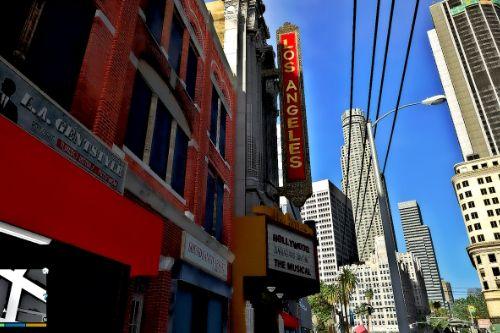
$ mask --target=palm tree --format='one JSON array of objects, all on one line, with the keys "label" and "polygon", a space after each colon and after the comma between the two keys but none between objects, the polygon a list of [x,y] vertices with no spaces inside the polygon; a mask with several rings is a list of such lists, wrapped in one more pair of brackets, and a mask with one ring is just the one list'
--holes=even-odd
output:
[{"label": "palm tree", "polygon": [[336,306],[339,304],[341,299],[340,294],[340,289],[338,284],[334,283],[335,284],[324,285],[325,289],[325,297],[327,302],[330,306],[331,307],[331,311],[332,323],[335,323]]},{"label": "palm tree", "polygon": [[374,296],[373,288],[372,290],[371,288],[366,290],[364,295],[368,305],[367,310],[368,331],[370,331],[370,319],[372,310],[371,309],[371,302]]},{"label": "palm tree", "polygon": [[339,289],[340,297],[340,301],[343,307],[344,314],[344,323],[345,331],[348,332],[350,331],[350,327],[348,319],[349,314],[348,313],[348,306],[350,298],[357,284],[358,280],[354,272],[349,269],[344,267],[338,278],[338,282],[340,290]]}]

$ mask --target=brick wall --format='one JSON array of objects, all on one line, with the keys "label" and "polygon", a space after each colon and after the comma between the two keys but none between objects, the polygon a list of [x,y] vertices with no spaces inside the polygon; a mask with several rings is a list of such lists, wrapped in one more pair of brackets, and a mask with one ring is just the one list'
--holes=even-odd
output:
[{"label": "brick wall", "polygon": [[[179,200],[135,161],[127,157],[129,168],[166,200],[182,212],[189,211],[194,214],[194,223],[201,225],[204,220],[207,174],[210,165],[227,184],[224,198],[223,243],[231,247],[231,223],[233,216],[233,193],[234,137],[236,110],[236,93],[232,85],[233,79],[229,69],[221,58],[219,41],[213,31],[207,27],[205,18],[197,0],[181,0],[184,11],[202,49],[203,57],[199,57],[195,101],[191,100],[180,80],[185,80],[187,55],[191,35],[185,29],[180,78],[176,82],[173,92],[185,114],[192,132],[192,136],[188,150],[185,195],[185,203]],[[145,8],[148,0],[95,0],[96,6],[101,13],[95,17],[71,109],[72,114],[110,146],[114,144],[119,147],[123,146],[134,79],[137,71],[130,58],[131,53],[138,59],[143,59],[156,70],[165,82],[171,82],[171,68],[160,47],[168,51],[171,23],[175,6],[173,0],[166,0],[164,25],[162,37],[159,43],[153,40],[144,21],[139,14],[139,6]],[[146,283],[141,284],[145,299],[141,332],[166,332],[168,325],[172,278],[169,272],[159,272],[158,276],[148,278]],[[210,114],[212,87],[212,74],[216,79],[215,84],[222,90],[233,117],[227,117],[226,136],[226,164],[207,136],[210,126]],[[162,255],[179,258],[182,230],[169,221],[165,221]],[[128,331],[129,305],[126,306],[124,332]],[[134,279],[130,285],[129,294],[137,292],[138,287]]]}]

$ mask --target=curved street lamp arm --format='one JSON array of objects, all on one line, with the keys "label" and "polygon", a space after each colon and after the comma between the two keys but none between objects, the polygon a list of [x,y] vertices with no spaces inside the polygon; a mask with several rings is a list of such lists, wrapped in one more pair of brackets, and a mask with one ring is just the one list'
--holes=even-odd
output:
[{"label": "curved street lamp arm", "polygon": [[[372,123],[372,127],[375,128],[378,123],[385,118],[391,114],[396,112],[396,109],[394,109],[390,111],[381,116]],[[397,110],[399,110],[413,106],[418,105],[423,103],[419,102],[413,102],[415,103],[410,103],[399,107]]]}]

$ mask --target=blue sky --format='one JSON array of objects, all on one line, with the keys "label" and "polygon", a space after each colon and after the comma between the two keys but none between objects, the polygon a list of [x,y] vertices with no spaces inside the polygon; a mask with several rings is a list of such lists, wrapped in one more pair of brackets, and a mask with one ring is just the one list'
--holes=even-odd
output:
[{"label": "blue sky", "polygon": [[[466,287],[479,287],[479,281],[466,253],[467,239],[465,229],[451,183],[454,165],[462,160],[447,104],[431,107],[419,106],[400,112],[386,175],[399,248],[403,252],[405,247],[397,206],[399,201],[417,200],[420,204],[425,224],[430,225],[442,278],[450,281],[457,297],[464,296]],[[275,31],[282,23],[289,21],[299,26],[301,33],[303,64],[313,180],[330,179],[339,187],[341,178],[340,149],[343,142],[341,127],[341,113],[349,107],[350,61],[352,14],[352,1],[298,0],[265,0],[266,8],[265,16],[271,32],[271,43],[275,45]],[[443,92],[426,32],[433,27],[429,9],[432,0],[422,0],[421,2],[401,104],[418,101]],[[381,114],[395,107],[406,47],[415,1],[396,1],[395,13]],[[358,13],[354,107],[360,107],[366,111],[372,39],[376,5],[376,0],[368,1],[358,1]],[[390,1],[382,0],[381,24],[375,76],[374,95],[377,96],[380,77]],[[380,123],[377,138],[377,146],[381,161],[385,155],[392,118]]]}]

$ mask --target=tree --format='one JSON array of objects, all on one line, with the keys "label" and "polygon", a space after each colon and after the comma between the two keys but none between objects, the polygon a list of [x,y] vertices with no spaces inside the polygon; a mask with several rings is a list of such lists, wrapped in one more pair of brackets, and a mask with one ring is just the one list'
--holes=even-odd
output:
[{"label": "tree", "polygon": [[327,328],[329,322],[333,322],[335,318],[335,308],[338,301],[337,297],[336,286],[332,285],[328,285],[324,283],[320,283],[320,293],[313,295],[308,298],[313,314],[316,316],[318,324],[317,326],[318,330],[322,328],[323,330]]},{"label": "tree", "polygon": [[368,327],[368,331],[370,331],[371,327],[370,329],[371,316],[373,309],[371,303],[372,300],[374,296],[374,292],[373,289],[369,288],[371,289],[366,290],[364,295],[367,302],[367,318],[368,324],[367,322]]},{"label": "tree", "polygon": [[338,280],[339,295],[341,306],[342,304],[344,316],[343,321],[345,332],[350,332],[350,327],[348,319],[349,318],[348,307],[349,301],[352,294],[358,282],[357,278],[354,272],[349,269],[344,267],[339,275]]},{"label": "tree", "polygon": [[477,311],[476,312],[475,318],[488,319],[489,316],[485,300],[484,301],[484,297],[481,293],[477,294],[470,295],[466,298],[457,299],[452,306],[452,311],[453,317],[463,320],[470,321],[470,314],[468,308],[469,304],[475,307]]}]

